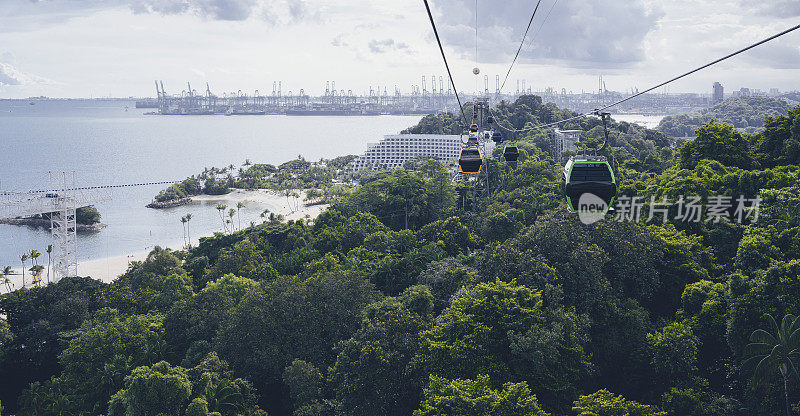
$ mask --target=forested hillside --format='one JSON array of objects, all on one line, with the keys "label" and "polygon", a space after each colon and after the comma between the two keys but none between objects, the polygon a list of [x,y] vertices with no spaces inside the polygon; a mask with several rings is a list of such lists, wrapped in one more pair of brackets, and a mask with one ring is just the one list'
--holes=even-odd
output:
[{"label": "forested hillside", "polygon": [[[313,221],[267,222],[234,233],[202,239],[198,247],[178,252],[157,248],[110,285],[87,278],[70,278],[49,286],[16,291],[0,298],[0,399],[8,415],[396,415],[675,416],[782,415],[788,410],[800,416],[800,382],[795,368],[782,373],[776,360],[755,368],[775,342],[797,349],[798,337],[776,339],[769,315],[780,325],[785,315],[800,313],[800,110],[798,106],[786,115],[766,118],[764,132],[745,136],[722,124],[702,124],[694,141],[676,144],[662,133],[624,122],[611,122],[611,158],[623,197],[640,197],[645,203],[638,221],[621,221],[622,210],[588,226],[566,211],[560,189],[562,161],[553,159],[551,134],[542,130],[505,138],[517,140],[522,155],[515,170],[497,157],[489,160],[493,198],[471,201],[470,183],[453,183],[444,165],[434,159],[403,169],[365,175],[358,187]],[[696,195],[704,205],[719,197],[761,199],[759,217],[703,216],[701,221],[678,220],[680,205],[648,219],[652,201],[676,200]],[[531,95],[493,109],[497,118],[516,127],[566,119],[573,114]],[[426,116],[411,132],[459,133],[458,115]],[[604,134],[598,118],[583,118],[562,127],[582,129],[582,146],[597,147]]]},{"label": "forested hillside", "polygon": [[681,114],[664,117],[656,129],[672,137],[694,137],[696,129],[703,124],[713,121],[724,124],[728,124],[745,133],[756,133],[762,129],[765,117],[785,115],[789,108],[782,99],[757,96],[750,96],[746,97],[731,97],[697,113]]}]

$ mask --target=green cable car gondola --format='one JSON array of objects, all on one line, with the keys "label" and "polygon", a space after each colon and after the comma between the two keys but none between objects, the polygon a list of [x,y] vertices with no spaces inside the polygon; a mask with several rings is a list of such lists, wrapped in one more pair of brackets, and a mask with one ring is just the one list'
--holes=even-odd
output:
[{"label": "green cable car gondola", "polygon": [[[576,156],[569,159],[564,169],[563,184],[567,205],[570,212],[605,212],[611,207],[616,196],[617,188],[615,176],[609,163],[605,157],[599,156]],[[582,201],[583,196],[595,196]],[[605,205],[599,204],[600,200]]]},{"label": "green cable car gondola", "polygon": [[502,133],[499,131],[494,131],[492,135],[492,141],[493,141],[497,144],[501,143],[503,139]]},{"label": "green cable car gondola", "polygon": [[518,161],[519,155],[519,148],[515,145],[511,144],[504,147],[503,156],[505,160],[509,163],[514,164]]},{"label": "green cable car gondola", "polygon": [[466,147],[461,150],[458,163],[461,173],[466,174],[476,174],[480,172],[482,167],[483,162],[481,152],[477,146]]}]

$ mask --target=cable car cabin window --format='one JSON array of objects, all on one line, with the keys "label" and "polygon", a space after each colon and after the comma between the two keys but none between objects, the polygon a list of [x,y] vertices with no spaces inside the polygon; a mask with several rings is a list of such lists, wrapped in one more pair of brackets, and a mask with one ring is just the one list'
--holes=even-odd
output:
[{"label": "cable car cabin window", "polygon": [[572,169],[570,177],[570,182],[612,182],[612,175],[607,165],[603,164],[576,164]]}]

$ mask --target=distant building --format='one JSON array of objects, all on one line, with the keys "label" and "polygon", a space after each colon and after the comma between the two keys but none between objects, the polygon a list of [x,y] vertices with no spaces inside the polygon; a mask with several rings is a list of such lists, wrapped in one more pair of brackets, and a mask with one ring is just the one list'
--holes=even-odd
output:
[{"label": "distant building", "polygon": [[780,90],[777,88],[770,88],[769,95],[772,96],[776,96],[780,95]]},{"label": "distant building", "polygon": [[724,87],[718,82],[713,83],[712,104],[715,104],[724,100]]},{"label": "distant building", "polygon": [[556,157],[559,158],[564,151],[573,151],[577,150],[577,144],[580,140],[581,130],[563,130],[555,129],[554,133],[554,148],[556,153]]},{"label": "distant building", "polygon": [[417,156],[429,156],[446,163],[459,157],[462,144],[460,136],[456,135],[406,134],[384,136],[383,140],[377,143],[368,144],[367,151],[352,162],[353,171],[359,171],[370,168],[377,169],[382,169],[386,168],[393,169],[401,167],[409,160]]},{"label": "distant building", "polygon": [[751,96],[751,92],[749,88],[744,87],[742,88],[741,88],[739,92],[739,96],[743,97],[747,97]]}]

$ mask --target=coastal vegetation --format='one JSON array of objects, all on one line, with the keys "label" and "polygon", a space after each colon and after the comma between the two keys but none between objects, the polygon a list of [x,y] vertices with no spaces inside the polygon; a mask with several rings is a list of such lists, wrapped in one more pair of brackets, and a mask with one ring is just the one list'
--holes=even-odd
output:
[{"label": "coastal vegetation", "polygon": [[309,201],[313,203],[329,203],[347,193],[349,181],[353,179],[352,173],[347,168],[355,156],[343,156],[329,160],[325,159],[315,162],[308,162],[300,155],[295,159],[276,166],[269,164],[253,164],[248,160],[237,171],[234,165],[222,168],[205,168],[200,174],[192,176],[163,190],[154,197],[154,207],[174,206],[169,202],[182,200],[199,195],[225,195],[233,189],[261,189],[279,192],[292,192],[303,189],[311,191]]},{"label": "coastal vegetation", "polygon": [[765,118],[785,115],[789,108],[784,100],[774,98],[758,96],[746,96],[742,97],[731,97],[699,112],[693,113],[685,113],[664,117],[656,129],[672,137],[694,137],[696,129],[703,124],[713,121],[730,125],[743,133],[756,133],[763,129]]},{"label": "coastal vegetation", "polygon": [[[620,195],[651,201],[698,195],[705,204],[717,196],[762,198],[760,216],[741,223],[734,218],[691,222],[663,218],[617,221],[613,216],[589,226],[566,212],[559,184],[564,155],[553,155],[552,138],[545,130],[505,135],[520,147],[520,163],[513,170],[496,154],[488,161],[493,197],[473,200],[469,183],[452,183],[447,167],[437,160],[419,160],[393,171],[368,172],[315,220],[270,221],[201,239],[198,246],[179,251],[157,248],[109,285],[89,278],[69,278],[47,286],[15,291],[0,298],[0,398],[6,410],[19,415],[404,415],[667,416],[793,415],[800,406],[800,379],[795,368],[800,301],[800,170],[798,166],[799,108],[765,120],[766,130],[750,136],[718,122],[701,124],[694,141],[676,142],[662,133],[624,122],[610,122],[610,160],[620,181]],[[280,166],[251,165],[229,179],[228,187],[284,189],[321,188],[347,165],[316,164],[299,159]],[[517,129],[574,115],[532,95],[492,109],[498,120]],[[601,120],[589,117],[566,123],[562,128],[581,129],[581,146],[598,147],[604,135]],[[410,132],[457,132],[457,115],[428,115]]]}]

